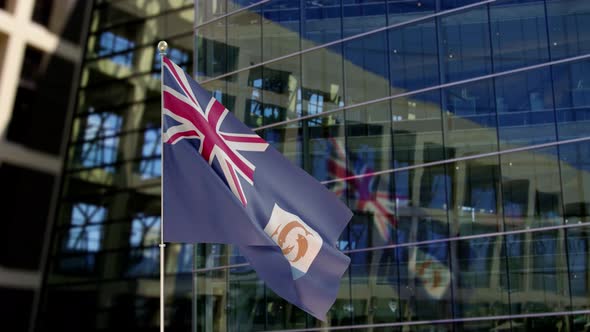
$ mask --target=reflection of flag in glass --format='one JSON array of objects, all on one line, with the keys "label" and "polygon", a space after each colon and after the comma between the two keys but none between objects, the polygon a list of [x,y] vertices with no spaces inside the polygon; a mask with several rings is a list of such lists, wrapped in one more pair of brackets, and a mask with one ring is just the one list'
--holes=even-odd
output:
[{"label": "reflection of flag in glass", "polygon": [[418,248],[412,248],[408,267],[411,274],[417,278],[422,284],[425,291],[432,297],[438,299],[443,297],[450,285],[450,270],[446,265],[442,263],[434,256]]},{"label": "reflection of flag in glass", "polygon": [[[352,198],[351,205],[354,210],[363,212],[370,213],[374,216],[374,223],[382,239],[386,240],[390,240],[392,227],[395,227],[397,223],[395,216],[395,195],[387,188],[381,188],[379,181],[379,176],[367,176],[344,181],[336,182],[331,189],[338,197],[343,197],[346,193],[347,185],[350,189],[350,193]],[[368,167],[366,162],[361,163],[359,171],[350,171],[346,164],[346,153],[342,145],[337,138],[329,138],[332,149],[328,163],[328,168],[331,178],[335,179],[369,174],[373,173],[372,168]]]}]

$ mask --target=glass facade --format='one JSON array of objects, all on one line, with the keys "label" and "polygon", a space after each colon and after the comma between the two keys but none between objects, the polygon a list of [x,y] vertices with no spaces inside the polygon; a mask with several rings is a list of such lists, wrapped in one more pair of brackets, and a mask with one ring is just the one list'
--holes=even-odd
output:
[{"label": "glass facade", "polygon": [[337,245],[353,260],[326,323],[319,322],[276,296],[256,276],[232,246],[198,245],[196,260],[196,323],[198,331],[278,330],[330,328],[375,331],[586,331],[590,325],[589,298],[588,214],[590,206],[587,157],[590,147],[590,50],[590,5],[587,1],[523,0],[472,1],[434,0],[329,0],[211,1],[197,0],[195,35],[195,77],[237,115],[295,163],[323,182],[356,213]]},{"label": "glass facade", "polygon": [[173,331],[346,330],[381,331],[588,331],[590,324],[590,4],[587,0],[206,0],[161,2],[96,1],[80,87],[59,211],[41,307],[41,330],[104,330],[123,327],[127,330],[155,330],[158,323],[158,232],[160,219],[159,62],[154,45],[164,37],[171,46],[169,56],[191,73],[226,106],[289,159],[323,183],[352,209],[355,215],[337,244],[352,260],[326,322],[320,322],[273,294],[232,246],[167,244],[166,328]]}]

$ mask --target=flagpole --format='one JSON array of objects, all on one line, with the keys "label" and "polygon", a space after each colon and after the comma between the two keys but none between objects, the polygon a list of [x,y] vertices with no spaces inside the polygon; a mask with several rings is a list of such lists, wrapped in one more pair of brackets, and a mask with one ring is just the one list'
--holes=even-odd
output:
[{"label": "flagpole", "polygon": [[161,59],[161,73],[160,77],[161,81],[161,209],[160,232],[160,242],[159,246],[160,250],[160,332],[164,332],[165,320],[164,312],[165,312],[164,282],[165,264],[164,266],[165,256],[165,245],[163,236],[164,234],[163,228],[164,220],[163,210],[164,196],[163,186],[164,180],[163,164],[164,154],[164,117],[163,100],[164,60],[168,46],[167,41],[160,41],[157,46]]}]

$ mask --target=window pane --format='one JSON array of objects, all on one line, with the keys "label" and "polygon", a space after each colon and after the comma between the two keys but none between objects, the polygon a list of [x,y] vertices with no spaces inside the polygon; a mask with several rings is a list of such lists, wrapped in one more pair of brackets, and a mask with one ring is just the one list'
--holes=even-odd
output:
[{"label": "window pane", "polygon": [[227,17],[227,42],[229,46],[227,54],[228,59],[236,59],[235,63],[230,62],[227,70],[231,72],[260,62],[262,58],[262,41],[260,7],[256,7],[249,10],[240,12]]},{"label": "window pane", "polygon": [[[459,318],[506,315],[510,314],[509,305],[509,289],[500,286],[500,278],[505,278],[506,272],[505,267],[502,263],[505,259],[502,251],[504,238],[499,236],[457,241],[451,243],[454,259],[452,264],[458,273],[455,275],[454,290],[453,294],[456,304],[455,318]],[[494,321],[483,323],[493,329]]]},{"label": "window pane", "polygon": [[263,46],[263,60],[273,59],[278,57],[296,52],[300,50],[300,1],[293,1],[284,0],[282,1],[272,1],[264,5],[262,9],[264,17],[262,24]]},{"label": "window pane", "polygon": [[451,234],[455,236],[464,236],[478,234],[498,232],[503,229],[500,182],[501,177],[498,157],[488,157],[452,163],[448,165],[447,169],[453,181],[450,189],[452,212],[451,216],[452,228]]},{"label": "window pane", "polygon": [[307,0],[303,2],[304,4],[304,19],[302,22],[302,49],[340,39],[342,38],[341,0],[321,0],[313,1]]},{"label": "window pane", "polygon": [[550,142],[556,140],[555,125],[555,115],[553,105],[553,96],[551,84],[551,75],[548,68],[528,71],[512,75],[499,77],[495,79],[496,89],[496,102],[498,114],[500,145],[501,149],[513,148],[521,146]]},{"label": "window pane", "polygon": [[355,35],[364,32],[376,29],[385,26],[386,22],[386,0],[343,0],[343,25],[344,37]]},{"label": "window pane", "polygon": [[544,2],[539,0],[504,0],[490,4],[490,10],[491,32],[494,55],[494,71],[498,72],[532,65],[548,61],[547,31]]},{"label": "window pane", "polygon": [[226,78],[227,82],[227,96],[223,103],[226,108],[234,113],[236,117],[247,125],[253,128],[263,125],[262,84],[262,68],[258,67],[250,70],[240,72]]},{"label": "window pane", "polygon": [[[226,42],[226,20],[222,19],[199,28],[195,30],[196,46],[198,50],[197,68],[196,79],[201,80],[218,76],[227,72],[229,66],[234,68],[236,59],[237,51],[228,52],[229,46]],[[234,57],[230,60],[227,53],[231,53]]]},{"label": "window pane", "polygon": [[436,9],[437,0],[387,0],[388,8],[389,18],[388,24],[394,24],[411,20],[434,13]]},{"label": "window pane", "polygon": [[421,164],[427,162],[435,161],[444,159],[440,99],[440,92],[438,90],[405,97],[392,99],[393,140],[395,167],[401,167]]},{"label": "window pane", "polygon": [[572,301],[572,310],[585,310],[590,305],[589,286],[588,282],[589,272],[590,243],[589,242],[590,236],[588,227],[580,228],[566,229],[567,247],[569,267],[569,280],[571,289]]},{"label": "window pane", "polygon": [[588,78],[590,74],[590,60],[581,61],[557,65],[552,67],[554,82],[555,100],[558,123],[558,132],[560,140],[581,137],[586,137],[590,131],[590,82]]},{"label": "window pane", "polygon": [[271,63],[263,67],[263,78],[262,89],[264,105],[264,115],[263,124],[271,124],[280,121],[297,118],[302,116],[301,73],[300,56],[295,56],[276,62]]},{"label": "window pane", "polygon": [[427,87],[439,84],[439,65],[435,20],[429,20],[424,22],[394,29],[388,31],[389,37],[389,56],[391,75],[391,81],[392,93],[396,94]]},{"label": "window pane", "polygon": [[385,31],[344,43],[345,65],[344,72],[346,83],[346,104],[350,105],[369,100],[377,99],[389,95],[389,90],[387,58],[387,44]]},{"label": "window pane", "polygon": [[524,152],[501,155],[502,171],[503,201],[506,229],[510,230],[560,225],[563,223],[562,216],[562,204],[560,192],[560,182],[556,148],[548,148],[525,151]]},{"label": "window pane", "polygon": [[[542,312],[553,312],[564,311],[570,305],[568,275],[565,251],[564,230],[550,231],[520,234],[507,237],[508,267],[510,290],[511,314],[522,314]],[[552,318],[547,317],[545,324],[555,326],[560,317]]]},{"label": "window pane", "polygon": [[302,74],[303,78],[302,89],[303,108],[304,114],[317,114],[332,109],[343,106],[343,88],[342,57],[338,46],[337,51],[330,49],[321,49],[303,54],[302,59],[303,70]]},{"label": "window pane", "polygon": [[567,0],[558,1],[556,0],[547,0],[547,16],[549,27],[549,35],[551,51],[551,56],[553,60],[590,53],[590,5],[587,1]]},{"label": "window pane", "polygon": [[226,13],[226,0],[195,0],[196,6],[197,6],[196,11],[197,16],[194,24],[201,24],[214,18],[222,15]]},{"label": "window pane", "polygon": [[455,81],[467,78],[485,75],[491,73],[491,64],[488,15],[487,7],[483,6],[476,9],[461,13],[442,17],[440,20],[441,55],[444,75],[443,78],[445,82]]},{"label": "window pane", "polygon": [[485,80],[472,83],[450,87],[443,90],[443,99],[446,103],[443,123],[447,126],[445,134],[446,158],[460,157],[495,151],[498,150],[496,126],[497,120],[494,99],[493,80]]},{"label": "window pane", "polygon": [[395,242],[394,229],[397,224],[395,206],[396,201],[393,190],[393,177],[389,174],[366,176],[376,171],[392,168],[391,129],[389,101],[361,108],[355,108],[346,111],[348,143],[347,159],[348,164],[347,176],[365,176],[342,183],[347,187],[349,207],[355,214],[357,221],[351,228],[351,237],[358,234],[361,238],[357,240],[351,238],[351,242],[355,242],[353,248],[371,247]]},{"label": "window pane", "polygon": [[586,222],[590,221],[590,143],[586,142],[569,144],[559,146],[561,175],[561,179],[563,184],[564,215],[566,223],[573,223]]}]

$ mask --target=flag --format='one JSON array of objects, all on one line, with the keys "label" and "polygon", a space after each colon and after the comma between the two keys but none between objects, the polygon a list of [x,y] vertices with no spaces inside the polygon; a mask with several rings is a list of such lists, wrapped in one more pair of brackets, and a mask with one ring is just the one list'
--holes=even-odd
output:
[{"label": "flag", "polygon": [[[419,280],[427,294],[433,298],[440,299],[445,295],[449,287],[451,279],[451,273],[449,268],[436,257],[426,251],[416,248],[411,248],[410,258],[408,264],[409,272]],[[440,246],[436,248],[440,250]]]},{"label": "flag", "polygon": [[350,204],[356,211],[368,213],[373,215],[374,224],[381,238],[385,242],[391,242],[393,229],[397,224],[397,220],[395,216],[395,201],[407,201],[406,197],[398,196],[393,194],[391,188],[384,188],[377,175],[370,175],[375,172],[366,163],[361,161],[357,171],[350,171],[346,164],[347,160],[346,154],[342,144],[335,138],[329,138],[331,151],[327,164],[328,171],[333,179],[351,177],[351,180],[335,182],[331,190],[339,197],[345,196],[347,186],[350,191]]},{"label": "flag", "polygon": [[162,77],[163,123],[163,222],[164,241],[193,243],[198,242],[235,244],[257,272],[258,276],[277,294],[321,320],[335,301],[341,277],[348,267],[350,259],[335,247],[338,238],[352,216],[351,212],[338,198],[305,172],[292,164],[264,140],[243,124],[178,66],[164,56]]}]

